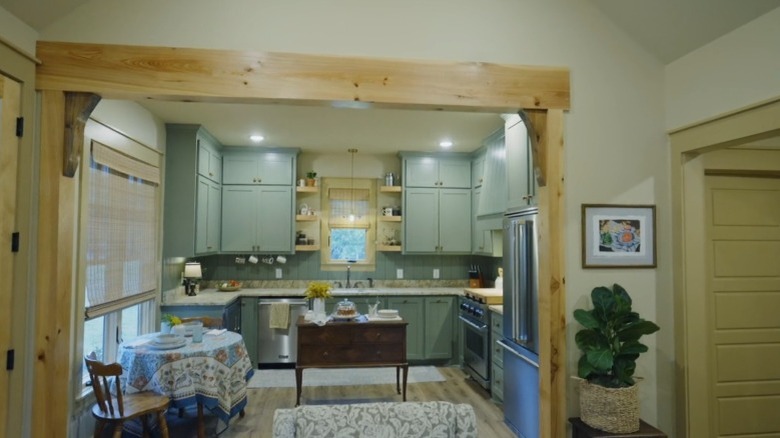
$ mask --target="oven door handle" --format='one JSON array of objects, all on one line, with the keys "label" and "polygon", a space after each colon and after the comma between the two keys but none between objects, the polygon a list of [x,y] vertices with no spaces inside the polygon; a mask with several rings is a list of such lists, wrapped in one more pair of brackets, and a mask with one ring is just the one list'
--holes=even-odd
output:
[{"label": "oven door handle", "polygon": [[487,324],[478,325],[468,319],[464,317],[459,315],[459,319],[468,325],[481,332],[487,331],[486,330],[488,326],[487,325]]}]

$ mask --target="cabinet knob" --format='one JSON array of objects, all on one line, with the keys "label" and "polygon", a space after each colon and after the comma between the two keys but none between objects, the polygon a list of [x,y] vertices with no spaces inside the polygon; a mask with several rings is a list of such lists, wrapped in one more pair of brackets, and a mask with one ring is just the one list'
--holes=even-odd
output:
[{"label": "cabinet knob", "polygon": [[256,182],[259,183],[263,182],[262,181],[262,179],[258,177]]},{"label": "cabinet knob", "polygon": [[211,172],[209,172],[209,176],[213,176],[213,173]]}]

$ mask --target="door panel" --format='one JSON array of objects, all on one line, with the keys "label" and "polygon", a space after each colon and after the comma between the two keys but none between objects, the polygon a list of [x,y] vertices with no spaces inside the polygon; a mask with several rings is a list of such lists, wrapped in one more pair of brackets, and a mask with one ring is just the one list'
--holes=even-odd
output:
[{"label": "door panel", "polygon": [[438,189],[407,189],[405,193],[404,224],[404,252],[435,252],[439,243],[439,222]]},{"label": "door panel", "polygon": [[256,209],[258,196],[254,187],[244,186],[223,186],[223,192],[222,201],[223,205],[222,214],[222,238],[221,247],[222,251],[234,251],[253,252],[257,243],[257,233],[256,229],[257,217]]},{"label": "door panel", "polygon": [[707,240],[709,255],[707,294],[708,328],[706,342],[709,348],[709,361],[712,365],[710,385],[710,426],[714,436],[760,434],[777,435],[780,431],[780,418],[777,414],[780,403],[780,319],[777,315],[780,306],[780,180],[755,178],[707,176],[706,183]]},{"label": "door panel", "polygon": [[467,189],[441,189],[439,196],[439,241],[440,251],[447,253],[467,253],[471,251],[471,190]]}]

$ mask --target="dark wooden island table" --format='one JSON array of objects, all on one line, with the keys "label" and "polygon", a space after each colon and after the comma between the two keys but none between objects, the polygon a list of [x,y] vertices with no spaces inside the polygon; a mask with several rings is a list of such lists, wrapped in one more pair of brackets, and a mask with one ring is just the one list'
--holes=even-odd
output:
[{"label": "dark wooden island table", "polygon": [[[408,362],[406,356],[406,328],[408,323],[402,319],[395,320],[362,322],[348,321],[333,321],[321,326],[305,320],[301,315],[297,322],[296,402],[296,406],[300,405],[303,377],[303,371],[308,368],[347,368],[370,367],[396,367],[397,392],[406,400],[408,369]],[[403,384],[401,388],[400,378],[401,370]]]}]

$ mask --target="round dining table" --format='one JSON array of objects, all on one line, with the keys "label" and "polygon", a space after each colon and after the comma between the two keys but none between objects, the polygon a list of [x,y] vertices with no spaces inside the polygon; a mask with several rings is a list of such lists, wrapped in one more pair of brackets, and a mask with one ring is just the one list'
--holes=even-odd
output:
[{"label": "round dining table", "polygon": [[252,377],[254,370],[241,335],[235,332],[210,330],[203,333],[202,342],[193,342],[191,335],[179,343],[159,345],[155,342],[156,332],[120,344],[118,361],[123,369],[121,382],[127,393],[147,391],[168,395],[171,399],[171,407],[177,408],[198,407],[198,436],[204,436],[203,406],[207,408],[226,424],[237,414],[242,414],[247,402],[247,382]]}]

